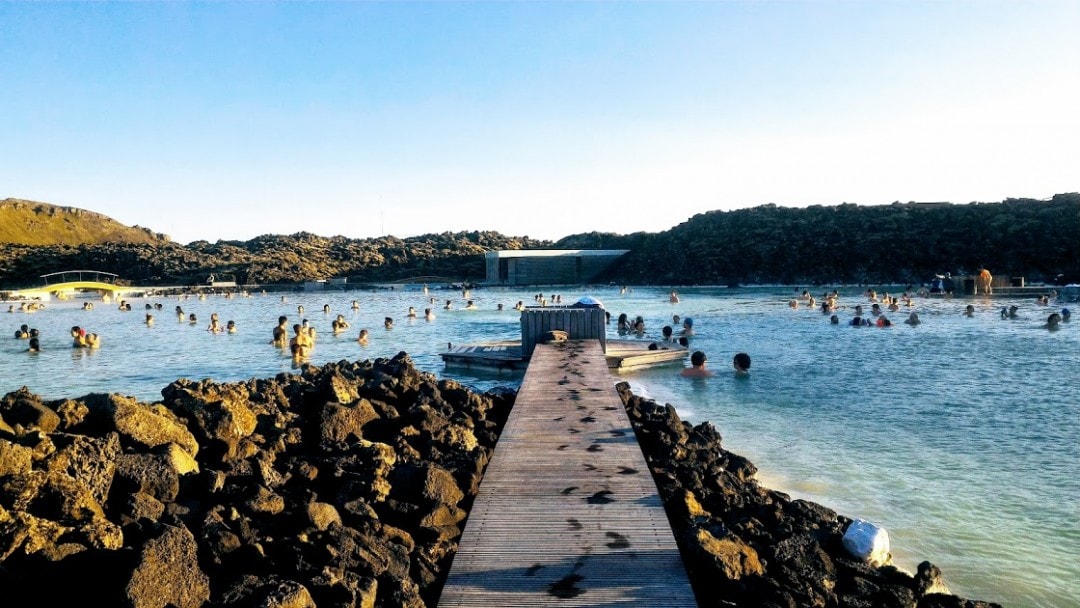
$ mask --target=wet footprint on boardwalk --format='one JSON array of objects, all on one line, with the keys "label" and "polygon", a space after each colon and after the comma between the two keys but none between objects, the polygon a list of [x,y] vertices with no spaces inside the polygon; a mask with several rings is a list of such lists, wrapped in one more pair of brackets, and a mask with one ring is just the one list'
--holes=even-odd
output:
[{"label": "wet footprint on boardwalk", "polygon": [[626,435],[626,431],[622,430],[613,430],[608,433],[614,437],[622,437]]},{"label": "wet footprint on boardwalk", "polygon": [[591,444],[587,449],[588,452],[596,452],[603,451],[604,447],[599,444]]},{"label": "wet footprint on boardwalk", "polygon": [[619,467],[619,475],[629,475],[638,474],[639,472],[638,470],[633,468],[624,466]]},{"label": "wet footprint on boardwalk", "polygon": [[588,503],[597,505],[604,504],[608,504],[614,501],[614,499],[610,497],[613,493],[607,490],[602,490],[585,499]]},{"label": "wet footprint on boardwalk", "polygon": [[570,446],[567,444],[562,444],[556,448],[558,452],[559,451],[562,451],[568,448]]},{"label": "wet footprint on boardwalk", "polygon": [[606,533],[606,537],[613,539],[612,542],[606,543],[609,548],[616,549],[622,549],[631,547],[629,540],[626,536],[612,531]]},{"label": "wet footprint on boardwalk", "polygon": [[569,495],[573,493],[574,491],[578,489],[578,486],[573,486],[562,489],[560,492],[561,495]]},{"label": "wet footprint on boardwalk", "polygon": [[580,422],[587,423],[591,423],[596,422],[596,418],[592,416],[586,416],[582,418],[581,417]]},{"label": "wet footprint on boardwalk", "polygon": [[581,530],[584,526],[580,522],[580,521],[575,518],[570,518],[566,520],[570,528],[574,530]]}]

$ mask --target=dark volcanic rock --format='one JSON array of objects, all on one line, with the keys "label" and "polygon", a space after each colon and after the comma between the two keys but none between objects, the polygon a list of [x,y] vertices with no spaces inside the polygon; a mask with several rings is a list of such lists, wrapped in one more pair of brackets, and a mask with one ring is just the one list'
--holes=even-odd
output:
[{"label": "dark volcanic rock", "polygon": [[617,386],[663,500],[700,606],[766,607],[921,608],[988,608],[998,605],[964,600],[947,593],[937,568],[925,561],[914,576],[887,565],[876,569],[850,556],[840,541],[850,520],[825,507],[761,487],[754,477],[756,469],[748,460],[722,449],[720,435],[709,422],[693,426],[680,420],[671,405],[663,406],[633,395],[625,382]]},{"label": "dark volcanic rock", "polygon": [[[418,372],[403,352],[392,359],[304,367],[302,374],[227,384],[180,380],[163,389],[161,403],[146,404],[118,395],[92,395],[46,403],[24,389],[0,398],[0,577],[4,605],[45,607],[96,604],[125,607],[176,608],[270,606],[297,608],[418,607],[436,605],[468,511],[516,394],[510,390],[477,395],[457,383]],[[824,507],[758,486],[752,462],[724,450],[714,425],[681,422],[674,408],[637,398],[621,383],[619,390],[665,505],[700,605],[738,607],[992,608],[996,605],[949,596],[937,568],[926,561],[914,576],[888,565],[874,568],[847,554],[840,539],[850,520]]]},{"label": "dark volcanic rock", "polygon": [[[467,514],[463,507],[473,495],[515,394],[476,395],[455,384],[418,372],[404,352],[393,359],[305,367],[303,374],[228,384],[180,380],[163,389],[161,403],[146,404],[118,395],[94,395],[49,403],[22,389],[0,400],[6,426],[0,430],[0,586],[24,590],[9,596],[15,605],[72,606],[89,596],[113,606],[194,608],[202,606],[434,606]],[[90,578],[84,571],[108,566],[108,575]]]}]

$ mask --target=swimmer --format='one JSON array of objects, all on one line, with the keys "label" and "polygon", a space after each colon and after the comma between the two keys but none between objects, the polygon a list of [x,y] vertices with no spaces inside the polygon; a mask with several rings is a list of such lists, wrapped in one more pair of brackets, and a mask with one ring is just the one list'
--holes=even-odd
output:
[{"label": "swimmer", "polygon": [[195,313],[191,313],[189,316],[189,324],[192,325],[196,325],[197,323],[197,317]]},{"label": "swimmer", "polygon": [[229,320],[226,324],[226,329],[227,333],[232,334],[236,333],[237,329],[235,322],[233,320]]},{"label": "swimmer", "polygon": [[751,359],[748,354],[740,352],[735,355],[733,359],[733,366],[736,376],[748,376],[751,365]]},{"label": "swimmer", "polygon": [[788,303],[789,308],[794,309],[792,310],[797,309],[799,308],[799,304],[797,300],[795,299],[791,299]]},{"label": "swimmer", "polygon": [[426,308],[424,312],[424,317],[426,321],[431,321],[435,320],[436,317],[431,308]]},{"label": "swimmer", "polygon": [[329,314],[331,311],[330,305],[328,304],[324,304],[323,309],[324,314]]},{"label": "swimmer", "polygon": [[886,316],[882,315],[877,318],[876,325],[878,327],[890,327],[893,326],[891,322]]},{"label": "swimmer", "polygon": [[29,339],[28,346],[28,352],[40,352],[40,343],[38,338],[34,337]]},{"label": "swimmer", "polygon": [[912,311],[909,316],[903,323],[913,326],[918,326],[921,322],[917,313]]},{"label": "swimmer", "polygon": [[301,324],[294,324],[293,327],[294,335],[289,342],[290,347],[297,345],[309,348],[313,345],[312,339]]},{"label": "swimmer", "polygon": [[353,300],[351,304],[351,309],[354,310],[358,310],[360,309],[360,305],[358,301],[357,300]]},{"label": "swimmer", "polygon": [[693,318],[688,317],[683,320],[683,328],[680,334],[688,337],[694,335],[693,324]]},{"label": "swimmer", "polygon": [[384,320],[384,325],[385,329],[389,330],[393,328],[393,321],[392,317],[385,317]]},{"label": "swimmer", "polygon": [[1061,318],[1062,322],[1069,322],[1071,318],[1071,311],[1067,308],[1063,308],[1061,312]]},{"label": "swimmer", "polygon": [[276,326],[273,330],[273,336],[271,344],[278,347],[283,348],[289,344],[286,338],[287,333],[284,328],[280,326]]},{"label": "swimmer", "polygon": [[86,345],[90,348],[95,349],[100,347],[100,339],[97,333],[91,333],[86,336]]},{"label": "swimmer", "polygon": [[367,329],[361,329],[358,336],[357,341],[360,345],[367,345],[368,343],[369,333]]},{"label": "swimmer", "polygon": [[290,349],[293,361],[297,363],[307,360],[309,353],[309,346],[295,342],[290,345]]},{"label": "swimmer", "polygon": [[852,318],[850,322],[850,326],[861,327],[863,324],[863,320],[861,316],[857,315]]},{"label": "swimmer", "polygon": [[522,300],[521,302],[520,299],[515,306],[515,310],[519,311],[523,311],[525,307]]},{"label": "swimmer", "polygon": [[664,325],[662,331],[663,341],[668,342],[673,342],[673,328],[669,325]]},{"label": "swimmer", "polygon": [[714,375],[711,371],[706,369],[707,357],[703,351],[694,351],[690,357],[691,367],[685,368],[681,371],[680,375],[684,377],[710,377]]},{"label": "swimmer", "polygon": [[178,321],[183,322],[185,318],[185,314],[181,306],[178,305],[175,307],[175,311],[177,315]]},{"label": "swimmer", "polygon": [[452,301],[448,299],[445,303],[444,307],[444,310],[451,310],[452,308]]},{"label": "swimmer", "polygon": [[836,314],[832,314],[830,318],[830,323],[834,325],[839,324],[839,319],[837,315]]},{"label": "swimmer", "polygon": [[1050,314],[1048,318],[1046,323],[1045,328],[1051,331],[1058,330],[1062,318],[1059,313],[1055,312]]},{"label": "swimmer", "polygon": [[218,319],[212,319],[207,329],[208,332],[216,334],[221,333],[225,330],[221,325]]},{"label": "swimmer", "polygon": [[965,307],[964,316],[971,318],[975,315],[974,314],[975,310],[973,305],[969,304]]},{"label": "swimmer", "polygon": [[496,309],[496,310],[500,312],[504,310],[504,306],[502,303],[498,303]]},{"label": "swimmer", "polygon": [[674,290],[670,292],[669,297],[669,302],[672,303],[679,303],[680,299],[676,291],[674,291]]},{"label": "swimmer", "polygon": [[148,327],[153,325],[154,323],[154,318],[152,314],[147,312],[145,320],[145,323]]},{"label": "swimmer", "polygon": [[304,307],[303,305],[299,305],[297,308],[297,311],[299,315],[303,315],[305,311]]},{"label": "swimmer", "polygon": [[477,307],[473,300],[468,300],[465,307],[466,310],[475,310],[478,308]]},{"label": "swimmer", "polygon": [[414,307],[410,306],[407,313],[407,318],[415,318],[418,316]]}]

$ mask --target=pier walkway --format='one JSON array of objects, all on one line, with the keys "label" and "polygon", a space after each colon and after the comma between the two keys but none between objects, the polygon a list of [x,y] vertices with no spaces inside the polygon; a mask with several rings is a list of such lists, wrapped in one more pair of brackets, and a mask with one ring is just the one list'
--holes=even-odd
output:
[{"label": "pier walkway", "polygon": [[697,605],[658,492],[616,389],[598,340],[574,340],[561,343],[536,345],[513,408],[482,481],[440,599],[438,607],[605,606],[693,607]]}]

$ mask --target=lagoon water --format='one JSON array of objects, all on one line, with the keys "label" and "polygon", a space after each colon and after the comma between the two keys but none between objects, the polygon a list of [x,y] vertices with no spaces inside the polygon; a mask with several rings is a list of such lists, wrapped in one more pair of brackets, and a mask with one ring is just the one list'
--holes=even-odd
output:
[{"label": "lagoon water", "polygon": [[[825,505],[840,513],[873,521],[889,530],[895,563],[911,572],[924,559],[940,566],[953,593],[1012,606],[1042,608],[1080,606],[1080,320],[1052,332],[1043,328],[1047,315],[1062,305],[1038,306],[1032,298],[916,298],[914,307],[890,314],[893,328],[846,326],[856,303],[870,309],[861,289],[840,289],[839,326],[818,310],[789,308],[787,303],[801,288],[682,288],[678,304],[668,302],[669,289],[601,287],[545,288],[569,303],[586,294],[601,299],[612,316],[611,338],[619,312],[645,318],[645,340],[657,340],[674,313],[695,319],[691,348],[705,351],[717,376],[703,380],[678,377],[678,364],[620,374],[637,393],[672,405],[689,422],[712,421],[724,436],[724,446],[756,463],[763,484]],[[25,386],[45,399],[76,398],[91,393],[121,393],[146,401],[159,401],[161,389],[179,377],[229,382],[296,372],[289,355],[269,343],[278,315],[288,315],[290,326],[306,317],[319,332],[311,364],[391,356],[407,351],[419,369],[459,381],[480,391],[499,386],[518,387],[521,373],[481,373],[445,368],[439,355],[448,345],[521,337],[515,303],[533,304],[534,291],[484,287],[470,293],[479,310],[466,310],[461,291],[409,286],[377,291],[302,292],[224,296],[129,299],[130,313],[95,299],[95,310],[81,310],[84,299],[49,302],[42,311],[2,313],[7,337],[0,340],[0,395]],[[99,350],[72,349],[69,329],[76,324],[103,337]],[[27,341],[11,338],[22,323],[41,331],[42,353],[26,353]],[[735,379],[729,362],[740,350],[753,356],[751,376]],[[238,324],[236,334],[212,334],[206,331],[213,312]],[[332,336],[331,321],[341,313],[352,327]],[[1020,319],[1002,320],[997,311],[1018,304]],[[918,311],[923,323],[914,327],[901,323],[909,311]],[[372,332],[367,347],[355,342],[360,327]],[[977,311],[972,319],[961,314],[969,302]],[[426,306],[438,316],[429,323],[422,318]],[[406,319],[408,306],[416,307],[420,319]],[[147,311],[156,317],[153,327],[143,323]],[[386,316],[395,318],[392,330],[382,327]],[[145,310],[147,304],[162,303],[162,310]],[[186,319],[179,321],[174,307],[181,306]]]}]

